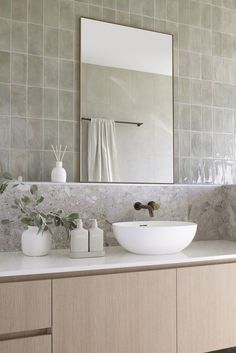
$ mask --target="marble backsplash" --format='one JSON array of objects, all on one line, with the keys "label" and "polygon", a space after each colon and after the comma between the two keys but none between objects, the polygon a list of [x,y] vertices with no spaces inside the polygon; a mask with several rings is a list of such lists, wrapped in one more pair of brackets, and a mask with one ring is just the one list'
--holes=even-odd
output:
[{"label": "marble backsplash", "polygon": [[223,208],[224,206],[224,218],[225,230],[225,234],[224,238],[228,240],[236,241],[236,190],[235,186],[222,186],[221,191],[222,198],[224,199],[224,203]]},{"label": "marble backsplash", "polygon": [[[99,226],[105,230],[105,245],[110,246],[117,244],[112,233],[111,226],[112,222],[136,220],[150,220],[147,210],[135,211],[132,204],[137,201],[145,203],[151,200],[157,201],[162,206],[155,214],[154,220],[176,220],[193,221],[198,223],[198,229],[195,240],[201,240],[222,239],[229,230],[229,237],[232,237],[233,231],[233,227],[236,228],[236,199],[236,189],[211,185],[207,186],[179,185],[107,185],[70,184],[60,185],[48,183],[38,184],[45,198],[43,205],[45,210],[53,208],[60,208],[67,212],[78,212],[88,228],[90,218],[98,218]],[[20,240],[23,227],[20,223],[13,223],[9,225],[0,225],[0,251],[15,251],[20,250]],[[9,189],[2,195],[0,195],[1,219],[12,217],[14,211],[10,208],[11,202],[14,198],[15,193],[19,194],[27,190],[28,185],[20,187],[24,190]],[[53,238],[53,248],[64,248],[69,246],[69,242],[66,236],[62,231],[57,229]],[[226,209],[226,195],[230,201]],[[232,227],[228,227],[230,222],[232,222]],[[225,216],[228,211],[229,215]]]}]

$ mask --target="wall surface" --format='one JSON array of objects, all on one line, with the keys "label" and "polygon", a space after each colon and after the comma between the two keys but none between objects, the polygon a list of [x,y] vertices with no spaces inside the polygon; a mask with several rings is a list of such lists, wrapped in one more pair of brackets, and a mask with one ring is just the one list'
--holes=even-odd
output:
[{"label": "wall surface", "polygon": [[53,157],[50,150],[50,144],[59,141],[70,146],[65,161],[70,180],[79,173],[75,163],[78,159],[78,118],[79,80],[78,76],[79,54],[79,17],[84,16],[157,31],[172,33],[174,37],[175,107],[175,181],[182,183],[210,183],[221,184],[235,182],[235,160],[236,60],[236,2],[232,0],[87,0],[80,1],[66,0],[0,0],[0,119],[1,123],[0,138],[0,170],[10,169],[14,174],[21,175],[30,180],[49,180]]},{"label": "wall surface", "polygon": [[[116,139],[118,162],[117,160],[118,171],[117,180],[124,182],[173,183],[173,100],[172,77],[170,76],[104,66],[87,64],[82,64],[82,88],[81,111],[83,117],[90,117],[110,119],[131,122],[140,122],[144,124],[140,127],[136,125],[116,124]],[[82,127],[82,181],[88,181],[87,170],[88,172],[88,133],[87,131],[89,122],[83,120]]]},{"label": "wall surface", "polygon": [[224,215],[225,231],[225,236],[224,238],[228,240],[236,241],[236,188],[233,186],[224,186],[221,191],[222,193],[222,198],[224,201],[224,205],[223,205],[225,216]]},{"label": "wall surface", "polygon": [[[78,106],[79,17],[84,16],[152,30],[174,33],[175,91],[175,167],[176,182],[192,183],[226,183],[232,181],[232,168],[235,158],[235,116],[236,30],[236,2],[231,0],[206,0],[202,1],[182,0],[85,0],[81,1],[63,0],[0,0],[0,170],[10,169],[14,174],[20,174],[32,180],[49,179],[51,165],[50,144],[57,142],[58,136],[63,137],[62,143],[68,143],[71,151],[67,155],[66,165],[70,181],[76,173],[72,160],[77,160],[77,139],[70,138],[78,132]],[[153,199],[161,202],[161,208],[157,215],[157,219],[176,219],[197,221],[199,225],[196,239],[219,239],[228,236],[234,238],[235,221],[234,190],[212,186],[174,186],[96,185],[72,184],[60,186],[42,183],[41,188],[46,197],[45,208],[54,207],[61,207],[67,211],[79,211],[84,219],[97,217],[105,230],[107,244],[113,244],[114,240],[111,233],[111,222],[117,221],[148,218],[147,213],[134,211],[132,206],[134,202],[139,200],[145,202]],[[16,225],[0,227],[0,250],[19,250],[22,226]],[[10,191],[0,197],[1,219],[11,215],[12,210],[7,206],[13,197]],[[64,247],[69,244],[65,236],[59,232],[54,236],[54,247]]]},{"label": "wall surface", "polygon": [[177,182],[190,183],[209,183],[222,184],[235,183],[235,133],[236,129],[235,120],[236,96],[235,82],[236,64],[236,2],[225,0],[198,1],[180,0],[178,1],[167,1],[167,9],[166,16],[172,23],[165,22],[165,28],[171,27],[176,32],[175,41],[175,71],[176,81],[175,102],[176,170],[175,174]]},{"label": "wall surface", "polygon": [[[147,210],[135,211],[133,207],[134,202],[139,201],[144,203],[153,200],[161,204],[161,208],[155,214],[154,220],[186,220],[193,221],[198,223],[198,229],[195,240],[202,240],[221,239],[225,237],[226,227],[226,219],[225,215],[224,202],[222,198],[221,187],[213,186],[188,186],[174,185],[170,186],[120,185],[99,185],[71,184],[59,185],[46,183],[40,185],[40,189],[45,197],[45,201],[42,205],[44,212],[50,209],[55,208],[63,209],[66,213],[73,212],[79,212],[80,216],[85,222],[85,227],[89,226],[89,219],[93,218],[97,218],[100,227],[105,230],[105,244],[110,245],[117,244],[112,233],[111,226],[113,222],[137,220],[150,220]],[[17,222],[6,226],[0,225],[0,251],[12,251],[20,249],[20,242],[23,226]],[[14,199],[14,195],[21,195],[29,189],[27,185],[13,191],[9,188],[6,193],[0,196],[1,219],[10,218],[14,217],[14,211],[9,207]],[[69,241],[63,232],[56,230],[53,239],[53,246],[57,248],[69,247]]]},{"label": "wall surface", "polygon": [[68,152],[65,157],[64,163],[68,173],[68,180],[74,180],[78,173],[78,157],[76,139],[73,138],[73,134],[78,132],[78,105],[77,101],[78,93],[78,57],[79,45],[78,40],[80,8],[78,1],[58,0],[0,0],[0,120],[1,124],[0,137],[0,171],[9,169],[15,176],[22,175],[25,180],[50,180],[50,174],[55,161],[51,149],[51,144],[57,144],[68,145]]}]

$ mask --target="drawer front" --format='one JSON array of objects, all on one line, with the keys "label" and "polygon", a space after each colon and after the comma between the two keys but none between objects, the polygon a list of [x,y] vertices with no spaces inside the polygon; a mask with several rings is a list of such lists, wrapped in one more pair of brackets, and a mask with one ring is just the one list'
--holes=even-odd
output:
[{"label": "drawer front", "polygon": [[179,269],[177,271],[177,302],[178,352],[183,353],[198,353],[216,351],[228,347],[234,347],[236,344],[236,306],[236,264],[222,264]]},{"label": "drawer front", "polygon": [[151,271],[72,278],[53,280],[53,287],[53,348],[56,353],[176,353],[176,270],[163,270],[159,271]]},{"label": "drawer front", "polygon": [[37,281],[6,283],[0,283],[0,334],[5,334],[52,327],[51,326],[51,280],[46,280],[44,281]]},{"label": "drawer front", "polygon": [[44,335],[46,336],[41,336],[26,338],[14,339],[12,340],[0,341],[0,352],[3,353],[51,353],[51,335]]}]

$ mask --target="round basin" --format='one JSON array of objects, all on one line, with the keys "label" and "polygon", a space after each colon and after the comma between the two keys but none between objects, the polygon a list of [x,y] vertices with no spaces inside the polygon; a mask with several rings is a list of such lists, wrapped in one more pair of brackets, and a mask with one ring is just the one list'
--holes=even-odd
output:
[{"label": "round basin", "polygon": [[189,222],[169,221],[146,221],[142,222],[138,221],[139,222],[120,222],[112,224],[113,231],[116,238],[120,245],[125,249],[133,253],[147,255],[170,254],[179,252],[186,248],[192,241],[196,233],[197,228],[197,224]]}]

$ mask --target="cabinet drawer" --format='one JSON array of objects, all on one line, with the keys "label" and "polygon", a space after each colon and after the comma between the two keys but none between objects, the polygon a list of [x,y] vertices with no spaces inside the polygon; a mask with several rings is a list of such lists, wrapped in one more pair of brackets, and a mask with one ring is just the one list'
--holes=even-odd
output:
[{"label": "cabinet drawer", "polygon": [[163,270],[158,271],[151,271],[72,278],[53,280],[53,310],[54,314],[53,323],[53,348],[56,353],[170,353],[176,353],[176,270]]},{"label": "cabinet drawer", "polygon": [[183,353],[198,353],[216,351],[229,347],[234,347],[236,343],[236,283],[235,279],[236,275],[236,264],[224,264],[222,265],[213,265],[179,269],[177,271],[177,290],[178,344],[178,352]]},{"label": "cabinet drawer", "polygon": [[51,335],[43,335],[45,336],[41,336],[26,338],[14,339],[12,340],[0,341],[0,352],[3,353],[51,353]]},{"label": "cabinet drawer", "polygon": [[35,281],[11,283],[4,283],[0,284],[0,334],[12,333],[51,327],[51,280],[46,280],[44,281]]}]

